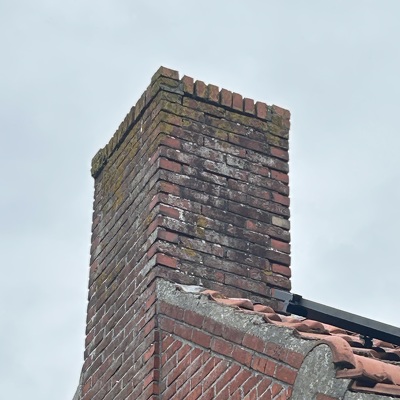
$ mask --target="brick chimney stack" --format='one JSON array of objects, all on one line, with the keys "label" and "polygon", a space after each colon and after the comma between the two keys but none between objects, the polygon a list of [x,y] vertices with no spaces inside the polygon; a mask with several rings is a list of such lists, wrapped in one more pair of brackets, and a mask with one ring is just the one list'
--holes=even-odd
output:
[{"label": "brick chimney stack", "polygon": [[[156,278],[218,290],[231,297],[243,297],[280,309],[280,302],[273,297],[276,291],[290,291],[290,256],[288,160],[289,111],[252,100],[213,85],[209,85],[186,76],[179,80],[178,72],[161,67],[153,77],[150,85],[134,107],[130,111],[110,141],[93,159],[92,170],[95,186],[85,361],[83,369],[82,399],[101,398],[101,390],[109,394],[103,399],[114,398],[116,391],[105,387],[111,375],[118,371],[131,379],[131,391],[142,377],[137,371],[145,371],[152,356],[142,352],[157,340],[154,284]],[[123,392],[128,387],[122,384],[118,396],[125,399]]]}]

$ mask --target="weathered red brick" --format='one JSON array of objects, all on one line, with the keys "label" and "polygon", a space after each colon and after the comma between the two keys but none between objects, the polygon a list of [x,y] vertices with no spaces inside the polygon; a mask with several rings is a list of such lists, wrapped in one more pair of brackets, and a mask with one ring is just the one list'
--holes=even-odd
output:
[{"label": "weathered red brick", "polygon": [[288,267],[283,265],[272,263],[271,266],[272,271],[278,274],[283,275],[289,277],[291,277],[291,269]]},{"label": "weathered red brick", "polygon": [[220,103],[225,106],[232,107],[232,92],[229,91],[225,89],[221,89],[220,94]]},{"label": "weathered red brick", "polygon": [[231,342],[239,344],[241,344],[243,339],[243,333],[238,330],[225,325],[222,330],[222,337],[228,341]]},{"label": "weathered red brick", "polygon": [[280,392],[281,392],[283,388],[282,385],[281,385],[277,383],[273,383],[271,386],[271,393],[274,399]]},{"label": "weathered red brick", "polygon": [[264,378],[257,386],[257,399],[261,399],[263,394],[266,393],[272,382],[272,380],[267,378]]},{"label": "weathered red brick", "polygon": [[275,105],[273,105],[272,108],[275,113],[285,118],[290,118],[290,111],[288,110]]},{"label": "weathered red brick", "polygon": [[[225,372],[221,377],[216,383],[216,392],[218,393],[222,393],[222,390],[224,386],[225,386],[234,379],[234,377],[238,374],[241,369],[240,365],[234,364],[233,364],[228,367]],[[221,399],[224,397],[220,397]]]},{"label": "weathered red brick", "polygon": [[179,79],[179,72],[165,67],[161,66],[152,77],[151,80],[153,82],[161,76],[167,77],[173,79]]},{"label": "weathered red brick", "polygon": [[211,343],[211,339],[210,335],[199,330],[193,330],[192,341],[197,344],[201,346],[206,348],[210,348]]},{"label": "weathered red brick", "polygon": [[271,173],[271,178],[282,182],[286,184],[289,182],[289,178],[288,174],[278,171],[272,170]]},{"label": "weathered red brick", "polygon": [[191,77],[184,75],[182,79],[183,85],[183,89],[186,93],[191,94],[193,94],[194,90],[194,81]]},{"label": "weathered red brick", "polygon": [[223,325],[210,318],[206,317],[204,317],[204,319],[202,327],[205,330],[217,336],[222,336],[222,331]]},{"label": "weathered red brick", "polygon": [[173,194],[174,195],[179,196],[180,194],[180,188],[178,185],[168,182],[161,181],[160,184],[160,190],[164,192]]},{"label": "weathered red brick", "polygon": [[255,114],[255,108],[254,101],[253,99],[245,98],[244,99],[244,110],[246,113]]},{"label": "weathered red brick", "polygon": [[277,202],[286,206],[288,206],[290,205],[290,201],[289,197],[282,195],[276,192],[272,192],[272,199]]},{"label": "weathered red brick", "polygon": [[207,98],[207,87],[203,81],[199,81],[197,80],[194,85],[195,91],[195,95],[198,97],[203,98]]},{"label": "weathered red brick", "polygon": [[160,204],[159,209],[162,214],[175,219],[180,219],[181,212],[182,211],[177,208],[169,206],[164,204]]},{"label": "weathered red brick", "polygon": [[256,102],[255,106],[256,110],[256,113],[257,117],[264,119],[266,119],[268,114],[267,106],[265,103],[261,102]]},{"label": "weathered red brick", "polygon": [[233,93],[232,96],[232,108],[239,111],[243,111],[243,99],[241,95],[237,93]]},{"label": "weathered red brick", "polygon": [[[203,388],[203,392],[204,392],[219,378],[226,372],[226,363],[219,361],[221,360],[215,359],[214,367],[213,368],[208,374],[205,378],[202,383]],[[207,395],[211,395],[212,400],[215,396],[215,388],[212,388],[212,391]]]},{"label": "weathered red brick", "polygon": [[243,346],[247,347],[251,349],[261,353],[263,352],[265,348],[265,344],[263,340],[253,335],[249,334],[245,334],[242,341]]},{"label": "weathered red brick", "polygon": [[217,86],[210,84],[208,86],[208,99],[213,102],[218,103],[219,101],[219,90],[218,86]]},{"label": "weathered red brick", "polygon": [[165,240],[172,243],[178,243],[179,241],[179,236],[177,233],[161,229],[158,232],[158,238]]},{"label": "weathered red brick", "polygon": [[202,315],[198,314],[191,310],[187,310],[184,312],[183,321],[193,326],[201,329],[204,322],[204,318]]},{"label": "weathered red brick", "polygon": [[274,239],[271,239],[271,246],[275,249],[289,254],[290,252],[290,244],[285,242]]},{"label": "weathered red brick", "polygon": [[164,254],[157,254],[156,258],[156,262],[165,266],[172,268],[178,268],[179,261],[176,258],[168,256]]},{"label": "weathered red brick", "polygon": [[271,146],[270,149],[270,151],[271,155],[286,161],[289,161],[289,154],[287,150],[286,150]]},{"label": "weathered red brick", "polygon": [[[247,370],[242,369],[237,375],[234,380],[230,383],[230,392],[233,393],[232,397],[234,397],[235,393],[238,394],[240,393],[236,393],[236,390],[240,388],[244,383],[251,375],[251,372]],[[241,396],[238,397],[241,398]]]},{"label": "weathered red brick", "polygon": [[216,352],[223,355],[231,357],[234,347],[230,342],[222,339],[217,338],[213,338],[211,342],[211,349]]},{"label": "weathered red brick", "polygon": [[275,362],[266,358],[261,357],[254,355],[252,359],[251,368],[264,374],[270,377],[273,377],[278,364]]},{"label": "weathered red brick", "polygon": [[176,149],[181,149],[181,140],[177,138],[169,136],[168,136],[163,139],[162,144],[169,147]]},{"label": "weathered red brick", "polygon": [[275,372],[274,377],[275,377],[280,380],[289,384],[294,384],[297,375],[297,371],[283,365],[278,365]]},{"label": "weathered red brick", "polygon": [[216,389],[217,396],[216,394],[215,400],[221,400],[230,399],[231,397],[230,393],[230,389],[228,385],[221,390]]},{"label": "weathered red brick", "polygon": [[160,156],[159,161],[160,168],[163,168],[173,172],[181,172],[181,166],[179,163],[163,158],[162,159]]},{"label": "weathered red brick", "polygon": [[253,353],[246,350],[237,346],[235,346],[233,350],[232,357],[234,359],[239,362],[239,363],[248,367],[250,367],[253,354]]}]

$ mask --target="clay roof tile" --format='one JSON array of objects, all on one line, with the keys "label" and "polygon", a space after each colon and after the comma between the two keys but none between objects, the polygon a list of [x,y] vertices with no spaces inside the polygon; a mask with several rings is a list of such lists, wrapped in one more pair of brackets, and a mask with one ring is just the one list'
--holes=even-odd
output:
[{"label": "clay roof tile", "polygon": [[337,378],[347,378],[352,380],[351,391],[388,395],[400,397],[400,346],[373,339],[373,348],[365,347],[365,342],[359,335],[334,326],[296,316],[291,316],[278,314],[270,307],[259,304],[253,304],[249,299],[229,298],[216,291],[207,290],[202,292],[211,299],[222,304],[236,307],[244,312],[251,312],[261,315],[265,322],[292,329],[296,335],[304,339],[315,340],[315,345],[326,344],[331,348],[333,360],[337,368]]}]

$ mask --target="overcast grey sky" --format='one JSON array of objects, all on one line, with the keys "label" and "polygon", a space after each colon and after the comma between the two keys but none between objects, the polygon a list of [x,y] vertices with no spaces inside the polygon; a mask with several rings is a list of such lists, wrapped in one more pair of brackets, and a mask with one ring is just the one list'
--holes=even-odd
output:
[{"label": "overcast grey sky", "polygon": [[313,300],[400,326],[398,310],[400,191],[399,129],[400,1],[340,0],[277,1],[263,0],[164,1],[90,0],[0,0],[0,108],[2,156],[0,160],[2,191],[0,198],[0,241],[2,286],[0,292],[0,391],[3,399],[24,400],[71,400],[77,384],[83,360],[93,183],[89,171],[92,157],[110,138],[127,112],[147,86],[152,75],[161,64],[184,74],[238,92],[245,96],[290,109],[292,113],[291,149],[292,245],[293,291]]}]

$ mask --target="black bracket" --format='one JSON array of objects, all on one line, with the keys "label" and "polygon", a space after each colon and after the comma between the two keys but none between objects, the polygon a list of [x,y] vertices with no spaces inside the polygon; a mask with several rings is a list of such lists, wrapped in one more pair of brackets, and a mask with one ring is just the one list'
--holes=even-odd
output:
[{"label": "black bracket", "polygon": [[[379,339],[400,346],[400,328],[386,324],[331,307],[305,299],[299,295],[285,293],[280,300],[282,300],[284,304],[283,312],[294,314],[310,319],[325,323],[359,334],[364,338],[369,338],[365,340],[367,347],[372,346],[372,338]],[[281,294],[276,293],[277,297]]]}]

